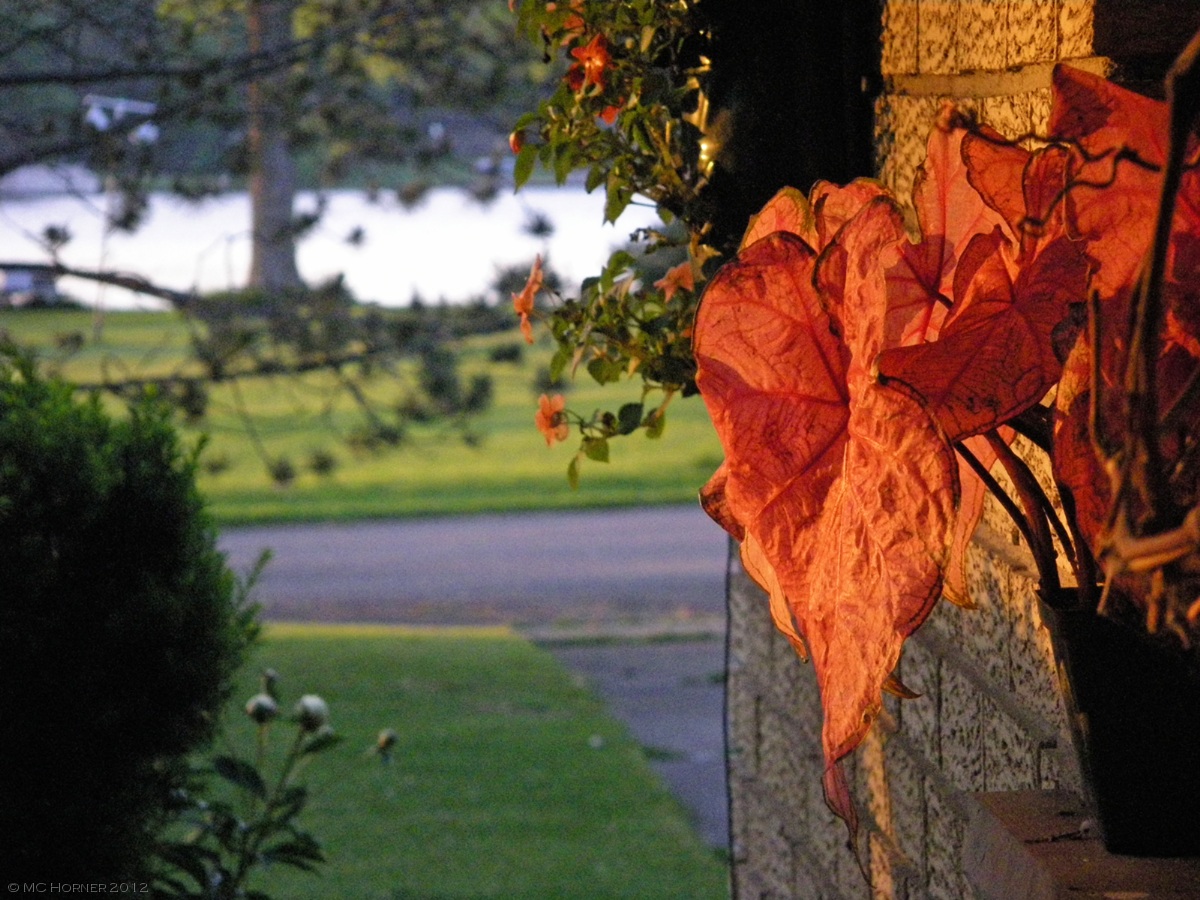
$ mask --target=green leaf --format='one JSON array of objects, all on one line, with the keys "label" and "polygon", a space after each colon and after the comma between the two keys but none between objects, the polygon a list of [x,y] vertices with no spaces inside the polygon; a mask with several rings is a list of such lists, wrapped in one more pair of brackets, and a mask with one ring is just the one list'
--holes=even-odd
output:
[{"label": "green leaf", "polygon": [[539,149],[537,145],[527,144],[518,152],[514,167],[514,184],[517,189],[521,188],[531,176],[537,160]]},{"label": "green leaf", "polygon": [[573,145],[564,143],[556,148],[554,156],[553,168],[557,184],[563,184],[574,167],[576,155]]},{"label": "green leaf", "polygon": [[609,460],[609,446],[607,438],[585,438],[582,445],[583,453],[590,459],[595,461],[607,463]]},{"label": "green leaf", "polygon": [[631,124],[629,131],[630,135],[639,148],[647,155],[652,155],[656,149],[650,138],[647,125],[644,120],[639,119]]},{"label": "green leaf", "polygon": [[601,385],[611,383],[620,379],[624,371],[623,365],[618,361],[597,356],[587,363],[587,371],[596,382]]},{"label": "green leaf", "polygon": [[553,355],[549,364],[549,374],[551,379],[556,381],[560,378],[572,359],[572,354],[566,347],[560,347]]},{"label": "green leaf", "polygon": [[533,111],[522,113],[513,125],[513,131],[520,131],[538,122],[540,118],[539,113]]},{"label": "green leaf", "polygon": [[617,179],[610,177],[608,181],[604,214],[605,222],[615,222],[628,205],[631,199],[632,195],[628,188]]},{"label": "green leaf", "polygon": [[589,170],[585,183],[585,192],[590,193],[604,181],[607,173],[603,167],[597,164],[592,166]]},{"label": "green leaf", "polygon": [[579,462],[580,458],[577,454],[571,461],[568,466],[567,473],[568,483],[572,489],[578,489],[579,485]]},{"label": "green leaf", "polygon": [[636,430],[641,424],[644,408],[642,403],[628,403],[621,406],[617,413],[619,434],[626,435]]},{"label": "green leaf", "polygon": [[305,744],[302,750],[303,755],[310,755],[318,753],[335,745],[342,740],[341,736],[331,731],[321,731],[312,736]]},{"label": "green leaf", "polygon": [[281,823],[287,823],[300,813],[306,804],[308,797],[307,789],[303,786],[296,785],[287,789],[280,798],[272,815],[275,821]]},{"label": "green leaf", "polygon": [[657,408],[649,413],[647,417],[646,434],[648,438],[656,439],[661,437],[665,428],[665,414],[661,408]]},{"label": "green leaf", "polygon": [[315,868],[312,864],[325,861],[325,856],[318,842],[310,835],[306,833],[298,833],[292,839],[271,846],[263,851],[263,857],[270,861],[284,864],[307,871],[311,871]]},{"label": "green leaf", "polygon": [[265,798],[267,794],[266,784],[255,767],[247,762],[230,756],[223,755],[213,758],[213,768],[219,776],[238,787],[249,791],[257,797]]}]

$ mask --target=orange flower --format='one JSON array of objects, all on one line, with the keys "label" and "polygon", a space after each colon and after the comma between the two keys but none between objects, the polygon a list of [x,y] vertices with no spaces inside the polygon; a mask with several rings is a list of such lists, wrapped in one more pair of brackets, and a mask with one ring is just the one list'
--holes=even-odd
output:
[{"label": "orange flower", "polygon": [[545,438],[548,446],[553,446],[554,442],[566,440],[569,433],[569,425],[566,419],[565,408],[565,399],[561,394],[557,394],[552,397],[542,394],[539,398],[539,407],[535,417],[536,426]]},{"label": "orange flower", "polygon": [[[602,90],[605,85],[605,74],[611,63],[607,39],[601,34],[596,34],[587,45],[573,49],[570,54],[580,62],[572,66],[572,70],[579,70],[582,75],[582,86],[586,88],[593,85]],[[572,81],[570,71],[567,80]]]},{"label": "orange flower", "polygon": [[542,260],[539,254],[532,265],[526,284],[521,292],[512,294],[514,311],[519,315],[521,331],[527,343],[533,344],[532,326],[529,318],[534,310],[535,299],[537,294],[542,288],[544,276],[542,268]]},{"label": "orange flower", "polygon": [[599,118],[607,125],[612,125],[615,121],[620,111],[620,106],[610,105],[600,112]]},{"label": "orange flower", "polygon": [[664,290],[664,299],[669,302],[677,290],[682,289],[689,291],[694,291],[695,287],[694,275],[690,261],[685,261],[669,270],[661,280],[655,282],[654,286]]}]

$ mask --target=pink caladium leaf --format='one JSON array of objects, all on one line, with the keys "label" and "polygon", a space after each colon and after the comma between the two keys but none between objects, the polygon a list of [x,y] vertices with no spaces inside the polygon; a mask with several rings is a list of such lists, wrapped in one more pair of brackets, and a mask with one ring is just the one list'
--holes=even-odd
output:
[{"label": "pink caladium leaf", "polygon": [[787,232],[798,236],[810,246],[815,246],[817,242],[817,230],[815,213],[809,199],[799,189],[785,186],[773,196],[762,209],[751,218],[740,246],[745,247],[775,232]]},{"label": "pink caladium leaf", "polygon": [[817,241],[811,244],[817,251],[824,249],[834,238],[844,225],[852,219],[869,203],[879,197],[887,196],[881,183],[871,179],[862,178],[842,187],[826,181],[817,181],[810,193],[810,203],[816,215]]},{"label": "pink caladium leaf", "polygon": [[[982,514],[988,490],[969,464],[959,458],[960,497],[958,514],[951,542],[948,560],[944,572],[943,596],[955,605],[964,608],[976,608],[968,586],[967,552]],[[967,449],[985,469],[990,469],[998,456],[984,437],[976,436],[966,439],[962,442]],[[1014,434],[1010,428],[1003,428],[998,430],[1001,439],[1008,443],[1012,442]]]},{"label": "pink caladium leaf", "polygon": [[[868,203],[836,236],[858,248],[843,258],[844,280],[816,278],[817,256],[809,246],[791,234],[773,234],[751,245],[720,270],[704,294],[695,329],[696,378],[727,455],[723,503],[744,530],[743,557],[771,591],[775,621],[795,622],[793,643],[807,645],[820,683],[825,716],[823,740],[827,764],[826,789],[840,785],[837,762],[860,742],[878,714],[904,638],[922,622],[938,596],[958,497],[957,467],[951,448],[923,408],[905,395],[875,383],[868,374],[871,357],[905,329],[892,327],[914,312],[891,316],[882,271],[860,251],[868,246],[880,250],[895,237],[895,205]],[[833,789],[827,799],[849,821],[848,795]],[[817,293],[819,281],[834,295]]]},{"label": "pink caladium leaf", "polygon": [[[1132,282],[1151,242],[1168,142],[1168,111],[1165,104],[1128,91],[1100,77],[1059,64],[1054,71],[1050,134],[1072,147],[1064,212],[1071,236],[1081,242],[1096,264],[1091,286],[1103,299],[1115,296]],[[1192,233],[1200,231],[1200,215],[1195,198],[1200,197],[1200,174],[1194,165],[1198,150],[1194,137],[1186,154],[1190,164],[1184,175],[1175,218],[1175,229]]]},{"label": "pink caladium leaf", "polygon": [[1052,137],[1079,146],[1090,159],[1101,159],[1126,149],[1151,166],[1160,167],[1165,162],[1169,145],[1168,130],[1169,115],[1166,104],[1121,88],[1105,78],[1059,63],[1052,73],[1053,99],[1049,127]]},{"label": "pink caladium leaf", "polygon": [[[927,157],[916,178],[913,196],[921,231],[920,249],[927,277],[944,298],[950,299],[957,262],[968,244],[977,234],[988,234],[998,227],[1010,229],[1005,217],[987,204],[970,179],[970,170],[963,156],[963,143],[970,133],[963,128],[946,126],[933,129],[927,144]],[[1015,237],[1015,232],[1008,230],[1008,237]]]},{"label": "pink caladium leaf", "polygon": [[952,442],[987,431],[1040,401],[1059,378],[1062,366],[1054,351],[1053,332],[1066,317],[1069,307],[1086,296],[1090,263],[1077,244],[1062,234],[1032,252],[1032,257],[1020,266],[1006,253],[1009,244],[999,228],[989,234],[975,236],[958,263],[955,282],[956,307],[935,341],[918,346],[896,348],[882,353],[875,362],[882,378],[902,385],[922,400]]}]

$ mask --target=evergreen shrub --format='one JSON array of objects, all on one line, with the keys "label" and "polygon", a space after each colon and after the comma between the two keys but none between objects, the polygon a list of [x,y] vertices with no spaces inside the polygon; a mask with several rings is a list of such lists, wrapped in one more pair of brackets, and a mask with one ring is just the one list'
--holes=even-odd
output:
[{"label": "evergreen shrub", "polygon": [[243,586],[226,566],[194,482],[196,454],[182,450],[166,409],[148,400],[131,405],[128,416],[110,417],[97,399],[77,400],[69,386],[39,377],[28,360],[0,358],[0,652],[5,677],[0,682],[0,746],[5,747],[0,777],[0,833],[6,834],[3,867],[9,881],[102,882],[141,876],[153,851],[154,837],[186,780],[186,755],[211,740],[217,714],[258,627]]}]

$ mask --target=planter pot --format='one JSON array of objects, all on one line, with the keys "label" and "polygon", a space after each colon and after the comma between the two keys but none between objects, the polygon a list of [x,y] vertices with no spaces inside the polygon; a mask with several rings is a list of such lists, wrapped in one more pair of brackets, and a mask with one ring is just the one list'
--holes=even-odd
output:
[{"label": "planter pot", "polygon": [[1145,856],[1200,856],[1200,680],[1183,653],[1138,631],[1088,611],[1069,610],[1042,603],[1043,617],[1050,631],[1076,747],[1106,848],[1112,853]]}]

